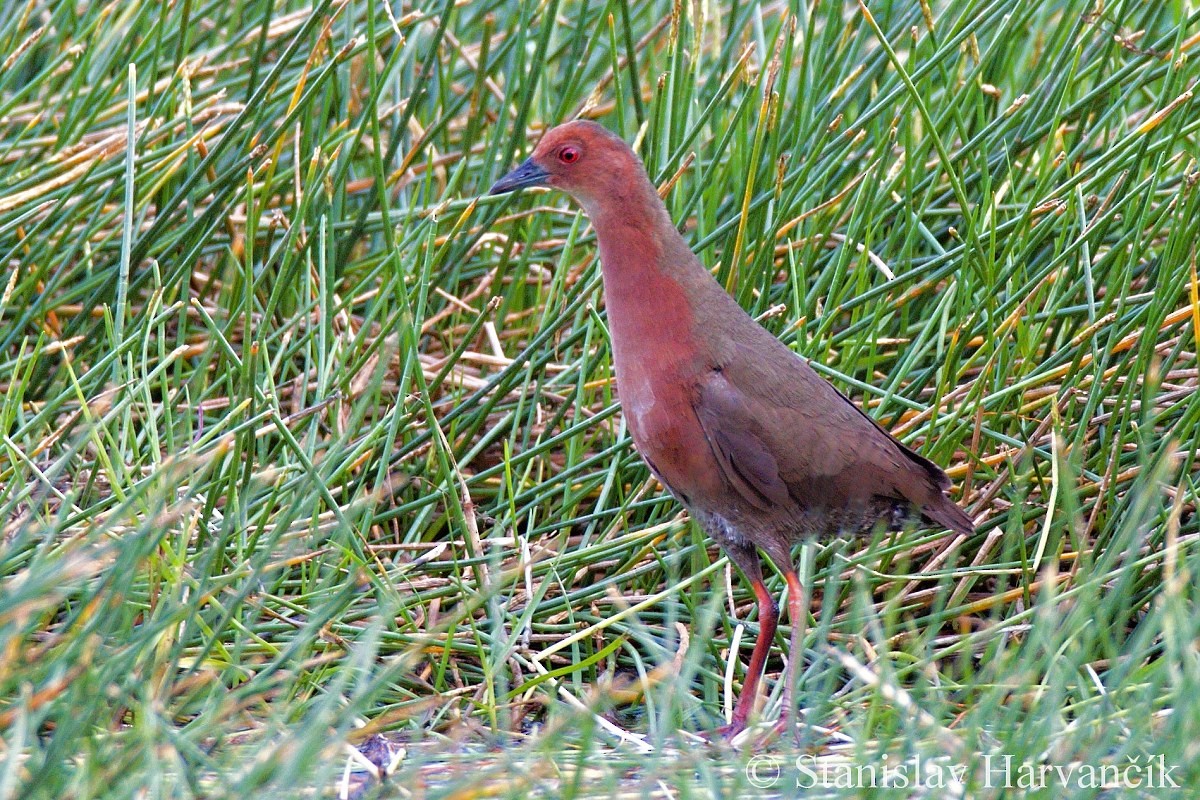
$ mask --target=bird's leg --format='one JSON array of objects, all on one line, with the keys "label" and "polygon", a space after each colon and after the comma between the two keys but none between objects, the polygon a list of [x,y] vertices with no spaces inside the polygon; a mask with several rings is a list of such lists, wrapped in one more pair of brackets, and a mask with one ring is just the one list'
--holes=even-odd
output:
[{"label": "bird's leg", "polygon": [[789,568],[783,572],[788,588],[788,610],[790,629],[790,650],[786,670],[783,698],[784,709],[782,722],[795,732],[798,711],[794,695],[797,682],[798,667],[803,661],[803,644],[806,630],[808,606],[807,592],[795,569]]},{"label": "bird's leg", "polygon": [[764,670],[766,659],[777,628],[779,614],[777,605],[764,584],[760,557],[756,548],[751,544],[724,535],[721,528],[712,531],[733,563],[739,568],[753,589],[757,602],[759,633],[753,650],[742,690],[737,699],[731,721],[714,731],[714,735],[730,740],[746,728],[756,698],[758,685]]},{"label": "bird's leg", "polygon": [[735,705],[731,721],[717,730],[717,734],[727,739],[731,739],[745,729],[757,695],[757,689],[763,673],[767,656],[776,631],[778,620],[778,607],[759,574],[751,583],[757,601],[758,611],[759,633],[747,668],[746,679]]}]

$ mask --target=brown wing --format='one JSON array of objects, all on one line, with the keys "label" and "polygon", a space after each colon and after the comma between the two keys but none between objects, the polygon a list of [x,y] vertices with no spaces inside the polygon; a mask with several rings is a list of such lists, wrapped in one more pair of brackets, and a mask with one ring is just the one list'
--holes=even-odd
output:
[{"label": "brown wing", "polygon": [[767,501],[778,503],[788,498],[802,507],[838,508],[868,501],[874,496],[909,501],[932,519],[956,530],[970,531],[970,521],[943,493],[950,481],[938,466],[908,449],[768,333],[771,343],[762,342],[755,358],[735,353],[720,370],[709,373],[698,388],[696,408],[706,435],[729,482],[757,508]]},{"label": "brown wing", "polygon": [[761,422],[742,394],[718,372],[712,372],[698,385],[694,408],[719,469],[726,480],[752,506],[764,511],[791,503],[787,486],[782,479],[776,458],[762,440]]}]

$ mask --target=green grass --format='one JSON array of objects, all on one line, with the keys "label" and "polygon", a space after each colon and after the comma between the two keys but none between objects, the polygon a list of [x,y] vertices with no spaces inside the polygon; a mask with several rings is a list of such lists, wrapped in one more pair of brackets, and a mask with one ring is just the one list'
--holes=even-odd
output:
[{"label": "green grass", "polygon": [[[912,797],[915,762],[960,768],[968,796],[1193,796],[1200,782],[1198,339],[1200,15],[1183,2],[973,0],[798,4],[526,1],[422,2],[389,11],[384,2],[30,3],[5,5],[0,38],[0,798],[702,796],[754,795],[745,753],[697,745],[729,708],[756,630],[752,595],[718,552],[653,481],[631,447],[616,402],[593,235],[584,217],[558,193],[480,199],[491,182],[529,152],[540,129],[584,112],[634,140],[687,238],[744,306],[902,438],[948,469],[980,528],[971,539],[925,530],[803,549],[817,588],[802,680],[803,740],[766,745],[761,775],[782,764],[778,792],[825,766],[829,795],[862,796],[838,783],[838,765],[903,766],[910,783],[871,796]],[[1020,767],[1125,768],[1168,765],[1180,790],[1093,788],[1083,779],[1023,790]],[[763,718],[778,716],[786,625],[770,661]],[[393,750],[392,777],[379,784],[353,753]]]}]

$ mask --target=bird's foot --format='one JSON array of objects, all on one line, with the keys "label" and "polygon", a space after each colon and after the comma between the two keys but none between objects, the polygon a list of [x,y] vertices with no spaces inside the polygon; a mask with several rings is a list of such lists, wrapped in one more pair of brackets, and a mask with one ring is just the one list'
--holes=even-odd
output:
[{"label": "bird's foot", "polygon": [[779,739],[785,739],[789,731],[795,733],[797,729],[789,720],[786,715],[774,724],[761,739],[759,744],[767,744]]},{"label": "bird's foot", "polygon": [[800,718],[800,714],[790,715],[785,713],[778,721],[767,730],[755,743],[755,747],[762,747],[777,740],[786,741],[790,734],[794,745],[798,747],[802,746],[805,738],[802,733],[806,725]]},{"label": "bird's foot", "polygon": [[722,740],[730,742],[747,728],[745,722],[741,722],[735,721],[712,730],[707,737],[710,741]]},{"label": "bird's foot", "polygon": [[794,723],[789,725],[787,720],[783,719],[774,724],[765,722],[751,726],[744,722],[733,722],[710,731],[702,735],[705,741],[714,745],[719,744],[750,752],[760,751],[775,742],[784,739],[789,732],[793,734],[798,745],[801,741],[800,725]]}]

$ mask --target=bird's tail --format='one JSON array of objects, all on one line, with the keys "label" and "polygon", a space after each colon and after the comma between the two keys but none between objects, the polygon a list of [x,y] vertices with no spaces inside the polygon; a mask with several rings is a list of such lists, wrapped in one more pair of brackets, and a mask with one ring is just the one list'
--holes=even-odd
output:
[{"label": "bird's tail", "polygon": [[976,531],[972,520],[965,511],[945,495],[941,495],[932,503],[921,505],[921,514],[934,522],[963,535],[971,535]]}]

